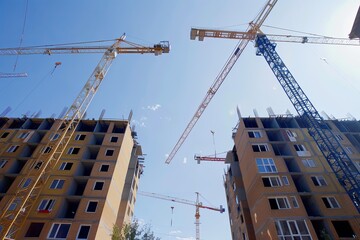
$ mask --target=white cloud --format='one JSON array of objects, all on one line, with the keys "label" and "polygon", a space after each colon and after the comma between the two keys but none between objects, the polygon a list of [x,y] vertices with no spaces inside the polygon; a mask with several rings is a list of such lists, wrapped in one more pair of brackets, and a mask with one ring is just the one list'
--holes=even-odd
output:
[{"label": "white cloud", "polygon": [[195,240],[195,238],[193,237],[176,237],[176,239],[181,240]]},{"label": "white cloud", "polygon": [[158,110],[161,106],[160,104],[154,104],[156,105],[148,106],[147,105],[147,109],[154,111]]},{"label": "white cloud", "polygon": [[174,235],[182,233],[182,231],[178,230],[173,230],[169,232],[170,235]]},{"label": "white cloud", "polygon": [[183,162],[185,165],[187,162],[187,157],[184,157]]}]

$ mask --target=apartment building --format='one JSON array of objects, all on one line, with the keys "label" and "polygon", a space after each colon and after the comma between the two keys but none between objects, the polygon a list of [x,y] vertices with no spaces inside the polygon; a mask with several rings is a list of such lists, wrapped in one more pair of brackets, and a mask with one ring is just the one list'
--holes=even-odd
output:
[{"label": "apartment building", "polygon": [[[132,216],[139,179],[142,169],[142,165],[139,161],[142,155],[141,147],[136,140],[136,133],[132,131],[127,120],[82,120],[79,124],[64,152],[52,172],[41,193],[30,211],[25,223],[17,235],[19,239],[110,239],[114,224],[119,226],[130,221]],[[24,118],[0,118],[0,210],[8,203],[11,196],[19,189],[26,187],[27,181],[24,177],[29,170],[33,168],[41,170],[41,164],[31,165],[31,159],[49,150],[44,147],[50,141],[56,140],[59,136],[53,132],[61,121],[54,119]],[[18,202],[14,201],[10,207],[15,209]]]},{"label": "apartment building", "polygon": [[[327,161],[308,132],[306,124],[300,118],[289,115],[263,118],[259,117],[241,118],[237,127],[233,133],[234,145],[233,150],[227,154],[226,161],[229,165],[224,178],[232,235],[233,239],[323,239],[360,239],[360,215],[353,203],[331,169]],[[356,169],[351,170],[360,171],[360,122],[353,120],[326,120],[328,125],[351,159]]]}]

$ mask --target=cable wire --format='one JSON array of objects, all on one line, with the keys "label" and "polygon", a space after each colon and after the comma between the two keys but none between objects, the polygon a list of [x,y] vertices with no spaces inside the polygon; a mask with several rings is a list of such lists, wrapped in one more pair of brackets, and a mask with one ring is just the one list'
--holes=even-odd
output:
[{"label": "cable wire", "polygon": [[[25,15],[23,23],[22,32],[20,39],[19,47],[18,48],[20,49],[22,44],[24,35],[26,22],[28,9],[28,0],[26,2],[26,4]],[[13,70],[15,72],[18,61],[19,55],[17,55],[16,58]]]}]

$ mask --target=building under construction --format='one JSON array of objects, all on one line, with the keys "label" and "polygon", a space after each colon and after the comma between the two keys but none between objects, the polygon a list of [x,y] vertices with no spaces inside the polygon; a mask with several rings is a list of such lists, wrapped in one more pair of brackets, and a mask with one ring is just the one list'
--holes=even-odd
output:
[{"label": "building under construction", "polygon": [[[142,150],[136,139],[136,133],[131,130],[128,120],[82,120],[79,124],[60,159],[51,173],[35,203],[31,209],[23,225],[16,235],[18,239],[111,239],[114,224],[121,227],[123,223],[130,222],[133,212],[139,178],[142,171]],[[0,118],[0,209],[4,208],[17,192],[26,187],[29,182],[26,178],[27,173],[30,169],[41,170],[41,162],[34,164],[31,160],[41,153],[43,154],[50,150],[45,147],[49,141],[55,141],[59,137],[54,130],[61,121],[56,119],[22,118]],[[15,209],[18,203],[15,198],[9,208]]]},{"label": "building under construction", "polygon": [[[232,239],[356,239],[360,237],[360,215],[349,196],[328,163],[312,137],[309,133],[307,124],[301,118],[290,115],[274,116],[265,118],[257,117],[240,118],[239,123],[233,134],[234,144],[233,150],[227,154],[226,161],[229,165],[224,178],[232,236]],[[360,122],[355,120],[325,120],[328,126],[350,158],[355,168],[351,170],[355,172],[360,171]]]}]

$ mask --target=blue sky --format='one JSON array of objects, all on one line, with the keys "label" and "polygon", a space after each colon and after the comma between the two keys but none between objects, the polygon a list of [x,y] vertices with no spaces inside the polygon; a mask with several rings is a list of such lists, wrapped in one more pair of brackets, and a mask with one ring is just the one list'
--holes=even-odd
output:
[{"label": "blue sky", "polygon": [[[235,0],[221,1],[209,0],[153,1],[77,0],[51,1],[38,0],[29,2],[22,46],[76,42],[119,38],[125,32],[128,40],[145,45],[152,45],[166,39],[172,44],[171,53],[156,57],[152,55],[121,55],[115,60],[88,111],[87,118],[98,118],[102,109],[106,109],[105,118],[121,119],[127,117],[130,111],[134,110],[133,121],[146,157],[145,172],[141,179],[140,190],[159,193],[195,201],[195,192],[200,192],[207,200],[202,200],[206,206],[227,205],[222,181],[225,165],[220,163],[203,163],[199,165],[192,159],[194,154],[210,155],[215,152],[211,130],[215,132],[216,152],[223,152],[232,149],[231,133],[237,122],[236,105],[240,107],[243,116],[251,116],[255,107],[261,116],[267,116],[266,108],[271,107],[278,115],[288,110],[295,112],[263,58],[256,56],[253,44],[249,44],[170,165],[164,163],[165,157],[172,149],[236,44],[236,40],[216,39],[207,39],[203,42],[191,41],[189,35],[190,27],[201,27],[245,31],[248,22],[253,20],[266,1]],[[64,107],[71,104],[101,58],[101,54],[82,55],[19,56],[16,72],[28,72],[29,78],[0,79],[0,112],[9,106],[13,109],[7,116],[18,117],[28,112],[42,111],[41,117],[50,117],[54,112],[57,116]],[[277,46],[278,52],[317,109],[337,118],[345,118],[349,113],[359,120],[360,112],[358,105],[360,89],[358,59],[360,48],[348,47],[283,43]],[[289,1],[279,0],[266,21],[266,25],[322,35],[337,37],[348,37],[359,5],[359,0],[317,0]],[[163,239],[195,239],[195,207],[139,196],[138,195],[135,216],[145,222],[151,224],[155,234]],[[22,33],[26,0],[2,0],[0,4],[0,47],[19,47]],[[208,210],[201,210],[200,234],[202,240],[231,239],[227,213],[222,214]],[[11,56],[0,56],[0,72],[12,72],[17,57]],[[267,27],[262,27],[264,33],[290,33]],[[49,75],[56,62],[63,62],[53,74]],[[176,207],[171,215],[171,206]]]}]

